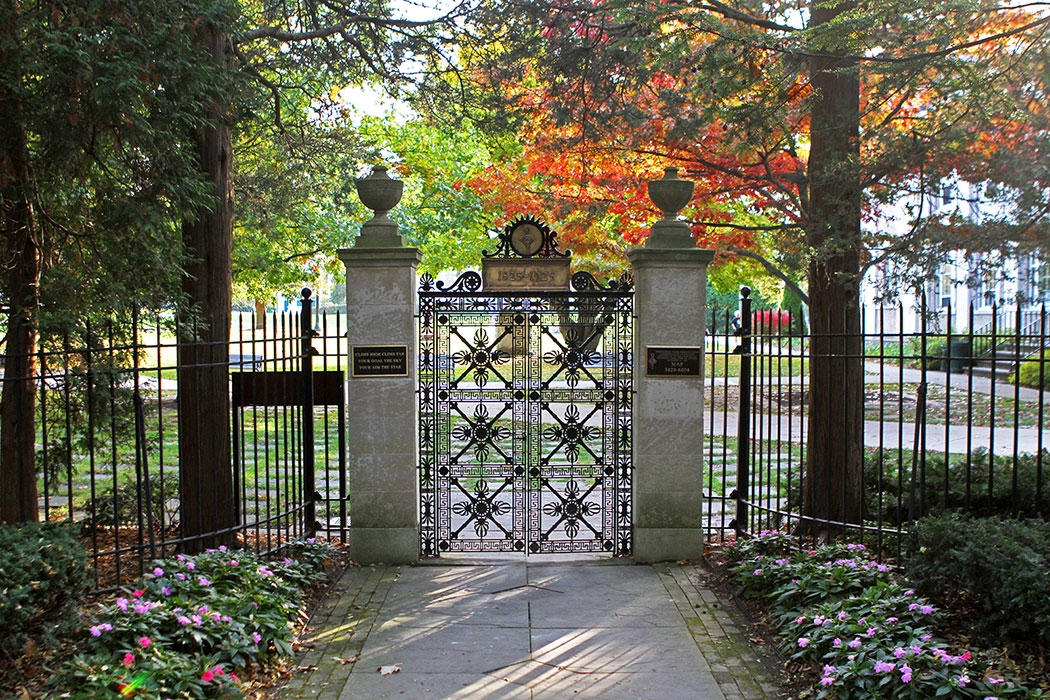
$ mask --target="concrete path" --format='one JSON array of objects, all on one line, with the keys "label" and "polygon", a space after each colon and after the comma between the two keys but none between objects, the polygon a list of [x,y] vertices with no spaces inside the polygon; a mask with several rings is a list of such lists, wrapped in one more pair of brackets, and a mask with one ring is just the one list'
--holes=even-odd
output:
[{"label": "concrete path", "polygon": [[443,559],[413,567],[381,566],[348,569],[312,619],[295,673],[278,697],[331,700],[440,698],[552,700],[571,697],[611,700],[770,700],[781,697],[770,679],[766,658],[749,646],[747,630],[734,606],[725,604],[702,583],[703,564],[635,565],[624,560],[547,556],[527,558]]},{"label": "concrete path", "polygon": [[[1015,445],[1018,453],[1034,454],[1043,449],[1050,449],[1050,424],[1046,428],[1005,426],[993,427],[959,424],[947,427],[943,424],[927,424],[924,431],[917,436],[915,424],[889,421],[864,421],[864,443],[866,447],[879,447],[887,449],[924,447],[928,451],[944,452],[946,445],[950,453],[966,453],[981,448],[1000,455],[1014,453]],[[795,443],[805,443],[807,432],[807,422],[798,416],[765,414],[752,419],[752,438],[759,440],[777,440]],[[705,433],[709,435],[735,437],[737,433],[739,414],[735,412],[704,412]]]}]

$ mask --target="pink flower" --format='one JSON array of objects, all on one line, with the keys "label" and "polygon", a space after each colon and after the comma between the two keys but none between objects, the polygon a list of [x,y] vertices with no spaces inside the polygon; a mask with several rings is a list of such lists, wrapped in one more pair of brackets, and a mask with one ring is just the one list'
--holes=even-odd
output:
[{"label": "pink flower", "polygon": [[136,598],[141,598],[144,594],[144,590],[135,590],[132,595]]},{"label": "pink flower", "polygon": [[124,655],[123,664],[127,667],[132,666],[135,662],[135,656],[130,651]]},{"label": "pink flower", "polygon": [[875,663],[874,669],[876,673],[885,673],[894,670],[897,666],[893,663],[889,662],[880,660]]},{"label": "pink flower", "polygon": [[138,639],[139,646],[144,649],[148,647],[152,644],[152,640],[147,637],[143,636]]},{"label": "pink flower", "polygon": [[221,665],[215,667],[214,672],[215,675],[220,676],[224,675],[224,671]]},{"label": "pink flower", "polygon": [[214,678],[214,673],[210,670],[205,670],[201,676],[201,681],[205,683],[211,682]]}]

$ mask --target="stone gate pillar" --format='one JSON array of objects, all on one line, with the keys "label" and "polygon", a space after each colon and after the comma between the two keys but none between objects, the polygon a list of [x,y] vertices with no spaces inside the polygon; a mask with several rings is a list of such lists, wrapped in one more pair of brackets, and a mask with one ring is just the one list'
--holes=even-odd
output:
[{"label": "stone gate pillar", "polygon": [[704,393],[703,381],[707,267],[715,251],[698,249],[686,223],[677,220],[677,213],[692,197],[693,183],[677,179],[677,169],[668,168],[663,180],[650,183],[650,196],[665,214],[654,226],[645,247],[628,252],[635,273],[635,384],[633,450],[634,466],[634,558],[638,561],[697,559],[703,554],[702,503],[704,430],[703,423]]},{"label": "stone gate pillar", "polygon": [[350,348],[347,411],[348,455],[347,494],[350,523],[348,544],[352,558],[360,564],[417,562],[419,549],[418,445],[417,441],[416,268],[422,257],[418,249],[404,247],[397,225],[387,214],[400,200],[403,184],[386,176],[386,168],[377,166],[370,177],[356,182],[362,202],[376,213],[365,225],[354,247],[337,251],[346,268],[347,336]]}]

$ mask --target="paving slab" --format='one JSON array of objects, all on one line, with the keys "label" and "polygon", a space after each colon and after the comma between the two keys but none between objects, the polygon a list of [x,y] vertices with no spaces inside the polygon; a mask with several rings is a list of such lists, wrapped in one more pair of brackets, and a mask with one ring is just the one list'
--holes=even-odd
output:
[{"label": "paving slab", "polygon": [[558,700],[567,696],[608,700],[772,700],[783,696],[772,681],[764,651],[750,647],[745,623],[738,624],[729,606],[703,584],[702,563],[637,565],[630,561],[590,557],[503,557],[444,558],[416,566],[375,566],[346,569],[316,612],[303,636],[304,648],[289,682],[276,692],[279,699],[319,698],[323,700],[360,700],[376,698],[421,698]]}]

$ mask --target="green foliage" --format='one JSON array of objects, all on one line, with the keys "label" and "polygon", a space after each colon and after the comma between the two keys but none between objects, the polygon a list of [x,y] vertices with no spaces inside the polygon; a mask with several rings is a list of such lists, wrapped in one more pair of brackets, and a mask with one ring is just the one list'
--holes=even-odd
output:
[{"label": "green foliage", "polygon": [[865,453],[865,469],[866,519],[880,519],[886,525],[902,525],[912,518],[958,508],[976,516],[1002,516],[1008,514],[1035,517],[1050,513],[1050,490],[1044,482],[1045,465],[1050,463],[1050,452],[1044,451],[1042,455],[1020,454],[1015,458],[1011,455],[990,457],[986,449],[980,448],[968,455],[950,455],[947,465],[944,454],[929,452],[924,455],[924,463],[916,465],[925,478],[912,489],[913,466],[910,452],[870,450]]},{"label": "green foliage", "polygon": [[16,655],[28,640],[53,644],[78,622],[77,609],[87,591],[86,554],[75,538],[73,530],[70,525],[25,523],[20,525],[0,524],[0,610],[0,649]]},{"label": "green foliage", "polygon": [[45,264],[40,289],[47,325],[65,327],[80,321],[91,309],[125,308],[148,299],[173,298],[178,292],[181,274],[181,220],[184,210],[212,201],[197,167],[194,149],[187,147],[196,131],[206,125],[204,106],[234,91],[228,75],[218,73],[208,57],[201,52],[192,27],[202,20],[224,22],[231,8],[224,0],[115,4],[101,0],[59,5],[45,2],[18,2],[19,18],[5,17],[19,48],[18,61],[4,63],[23,75],[5,72],[0,81],[16,81],[33,174],[27,198],[38,208],[39,239]]},{"label": "green foliage", "polygon": [[1050,390],[1050,349],[1044,349],[1041,354],[1034,355],[1023,361],[1018,371],[1010,376],[1010,381],[1028,387]]},{"label": "green foliage", "polygon": [[963,601],[969,609],[966,619],[972,624],[975,633],[985,639],[1004,641],[1010,638],[1040,638],[1044,643],[1050,641],[1050,524],[1042,520],[1009,520],[996,517],[977,518],[958,514],[945,514],[922,519],[915,524],[906,570],[917,589],[944,604]]},{"label": "green foliage", "polygon": [[97,607],[79,645],[80,651],[51,682],[65,698],[118,698],[123,694],[150,697],[211,698],[240,696],[235,670],[264,661],[274,654],[291,655],[292,623],[300,605],[302,589],[324,576],[323,567],[333,551],[327,544],[308,541],[291,544],[288,553],[297,557],[271,561],[250,552],[222,548],[194,556],[182,556],[154,562],[152,570],[134,590]]},{"label": "green foliage", "polygon": [[767,531],[754,538],[729,544],[726,551],[737,586],[745,596],[762,599],[776,630],[782,650],[793,659],[818,670],[819,679],[807,696],[839,700],[868,699],[926,700],[930,698],[970,699],[1043,697],[1004,675],[1000,660],[989,652],[969,650],[952,655],[944,641],[934,635],[944,616],[940,610],[902,585],[888,567],[868,559],[864,545],[842,544],[805,549],[793,538],[779,531]]},{"label": "green foliage", "polygon": [[152,507],[153,522],[170,526],[177,517],[178,505],[169,506],[169,502],[177,502],[179,495],[179,486],[177,475],[170,473],[161,478],[160,474],[151,474],[148,482],[149,489],[144,488],[146,480],[140,480],[132,477],[119,479],[119,483],[115,488],[111,483],[98,490],[93,498],[88,499],[82,506],[89,514],[89,522],[95,526],[113,527],[127,525],[136,526],[141,523],[144,527],[149,521],[148,508]]}]

